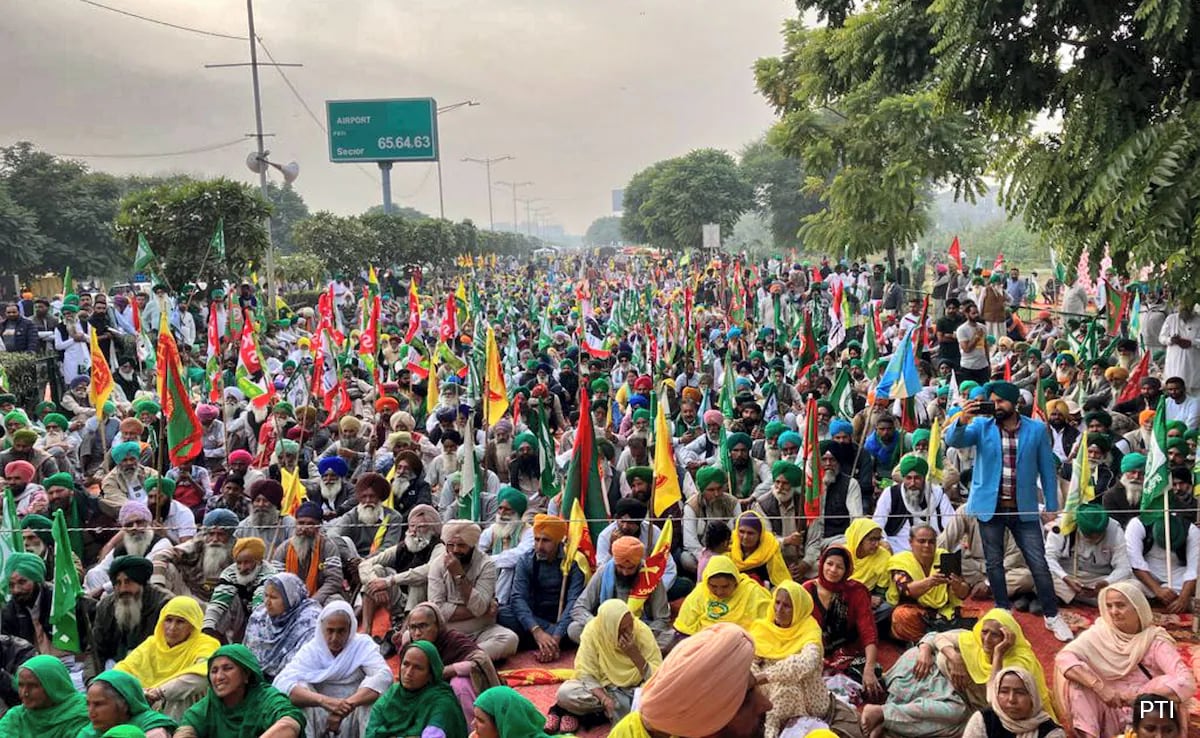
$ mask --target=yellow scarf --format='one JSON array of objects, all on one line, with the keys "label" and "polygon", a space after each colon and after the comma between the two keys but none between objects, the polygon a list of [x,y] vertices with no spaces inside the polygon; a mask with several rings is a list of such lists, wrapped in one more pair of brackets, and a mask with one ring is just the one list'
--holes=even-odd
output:
[{"label": "yellow scarf", "polygon": [[584,627],[574,665],[579,674],[589,676],[602,686],[613,686],[624,688],[640,686],[647,678],[618,647],[619,630],[623,619],[628,615],[632,620],[636,646],[653,673],[662,663],[661,651],[650,628],[640,619],[632,615],[626,602],[619,599],[609,599],[601,604],[595,618]]},{"label": "yellow scarf", "polygon": [[994,620],[1015,635],[1015,642],[1004,655],[1003,668],[1020,667],[1029,672],[1036,680],[1043,707],[1051,717],[1056,719],[1054,708],[1041,665],[1018,623],[1008,611],[996,607],[982,616],[971,631],[962,631],[958,638],[959,649],[972,681],[978,685],[986,684],[991,674],[992,662],[982,643],[983,624]]},{"label": "yellow scarf", "polygon": [[[718,555],[712,557],[706,565],[702,581],[684,600],[675,623],[675,628],[686,635],[693,635],[703,629],[718,622],[733,622],[747,629],[756,619],[766,616],[771,610],[772,598],[769,592],[756,582],[740,572],[729,556]],[[709,580],[716,575],[725,575],[734,578],[737,583],[733,593],[728,599],[717,599],[711,593],[708,587]]]},{"label": "yellow scarf", "polygon": [[645,727],[641,719],[640,713],[635,711],[628,714],[613,726],[609,734],[609,738],[651,738],[650,734]]},{"label": "yellow scarf", "polygon": [[888,589],[890,582],[890,568],[891,552],[882,542],[872,555],[864,557],[858,557],[859,546],[874,530],[882,531],[882,527],[870,518],[856,518],[849,526],[846,532],[847,545],[853,560],[853,572],[850,579],[861,582],[870,592]]},{"label": "yellow scarf", "polygon": [[772,661],[778,661],[800,652],[808,644],[815,643],[823,655],[823,647],[821,627],[812,616],[814,605],[811,595],[800,585],[793,581],[782,583],[776,590],[776,598],[779,592],[784,592],[790,597],[793,609],[791,623],[786,627],[779,627],[774,621],[773,613],[769,612],[766,617],[755,620],[748,629],[754,640],[756,656]]},{"label": "yellow scarf", "polygon": [[[950,617],[961,603],[960,599],[952,593],[948,584],[941,584],[933,587],[917,599],[917,603],[934,610],[944,617]],[[926,572],[913,554],[906,551],[891,556],[889,563],[889,571],[903,571],[915,581],[928,577],[931,572]],[[889,579],[887,601],[893,605],[899,604],[900,593],[894,581]],[[935,553],[934,568],[943,553],[947,553],[944,549],[938,548]]]},{"label": "yellow scarf", "polygon": [[729,557],[741,572],[748,572],[766,566],[771,586],[776,587],[786,581],[791,581],[792,577],[783,558],[780,544],[767,523],[758,512],[752,510],[744,513],[739,517],[739,521],[753,515],[759,521],[760,539],[758,547],[747,556],[742,551],[739,537],[735,528],[732,538]]},{"label": "yellow scarf", "polygon": [[[145,689],[153,689],[181,675],[192,674],[208,677],[208,657],[221,646],[217,640],[201,632],[203,625],[203,614],[196,600],[186,596],[178,596],[171,599],[161,610],[154,633],[116,665],[115,669],[136,677]],[[173,647],[167,645],[163,625],[167,617],[176,617],[189,623],[192,627],[191,635],[183,642]]]}]

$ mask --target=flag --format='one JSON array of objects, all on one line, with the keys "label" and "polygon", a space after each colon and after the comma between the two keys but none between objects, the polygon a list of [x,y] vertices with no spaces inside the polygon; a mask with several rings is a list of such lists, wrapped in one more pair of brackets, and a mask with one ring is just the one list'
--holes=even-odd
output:
[{"label": "flag", "polygon": [[411,343],[420,328],[420,320],[421,312],[419,302],[419,298],[415,276],[410,278],[410,283],[408,303],[409,316],[408,317],[409,322],[407,332],[405,338],[405,343]]},{"label": "flag", "polygon": [[440,328],[440,336],[442,340],[447,342],[453,341],[458,332],[457,311],[455,296],[451,293],[447,299],[444,316]]},{"label": "flag", "polygon": [[281,507],[282,514],[294,516],[297,509],[307,497],[307,493],[303,485],[300,481],[298,471],[290,470],[280,465],[280,480],[284,491],[284,495]]},{"label": "flag", "polygon": [[920,383],[912,348],[912,338],[913,328],[903,338],[900,346],[893,354],[879,381],[877,389],[877,396],[893,399],[901,399],[915,396],[920,389]]},{"label": "flag", "polygon": [[[11,488],[6,488],[4,492],[2,510],[0,514],[0,570],[6,569],[9,558],[15,553],[24,551],[23,536],[17,512],[17,505],[14,500]],[[0,577],[0,601],[8,601],[8,577]]]},{"label": "flag", "polygon": [[[265,407],[274,394],[273,384],[264,378],[265,389],[254,376],[263,372],[263,361],[253,329],[253,323],[249,315],[245,315],[242,322],[241,336],[239,342],[238,362],[235,372],[235,382],[240,391],[257,407]],[[165,311],[162,318],[165,327]]]},{"label": "flag", "polygon": [[[554,451],[554,441],[549,429],[546,414],[546,402],[538,402],[534,408],[534,412],[536,424],[535,434],[538,449],[541,495],[547,499],[554,497],[558,492],[558,485],[556,461]],[[513,412],[514,422],[519,416],[519,409],[514,403]]]},{"label": "flag", "polygon": [[941,440],[941,418],[935,417],[931,430],[928,444],[927,461],[929,470],[928,477],[930,481],[941,484],[942,480],[942,471],[939,461],[939,457]]},{"label": "flag", "polygon": [[379,347],[379,330],[381,306],[381,301],[379,295],[370,295],[368,287],[368,294],[363,305],[366,322],[365,328],[360,335],[359,342],[359,355],[368,372],[374,377]]},{"label": "flag", "polygon": [[804,480],[804,515],[807,522],[811,522],[822,516],[823,507],[823,488],[818,418],[816,397],[810,397],[807,402],[804,439],[801,451],[801,460],[805,475]]},{"label": "flag", "polygon": [[963,273],[963,266],[960,243],[957,235],[955,235],[949,249],[949,257],[953,260],[957,267],[959,273]]},{"label": "flag", "polygon": [[587,519],[587,525],[593,540],[597,540],[600,534],[608,524],[607,502],[602,491],[599,464],[601,457],[596,444],[590,409],[590,400],[586,389],[580,386],[579,419],[572,456],[568,471],[560,509],[570,510],[577,501]]},{"label": "flag", "polygon": [[1121,324],[1126,315],[1129,305],[1127,292],[1118,289],[1108,281],[1104,280],[1105,305],[1104,309],[1107,334],[1116,336],[1120,333]]},{"label": "flag", "polygon": [[475,432],[473,426],[473,415],[469,415],[464,433],[464,462],[462,467],[457,514],[456,518],[469,520],[477,523],[481,521],[482,514],[481,499],[486,479],[475,450]]},{"label": "flag", "polygon": [[95,328],[90,327],[90,350],[92,367],[88,391],[89,399],[96,412],[97,421],[102,423],[104,419],[104,412],[103,408],[114,388],[114,380],[103,352],[100,348]]},{"label": "flag", "polygon": [[154,265],[155,260],[155,256],[150,247],[147,240],[143,234],[139,232],[137,236],[138,243],[133,266],[135,272],[141,272]]},{"label": "flag", "polygon": [[833,405],[836,416],[849,420],[855,416],[854,406],[854,393],[852,387],[852,382],[849,370],[843,367],[839,372],[830,393],[829,400]]},{"label": "flag", "polygon": [[565,548],[563,561],[561,566],[564,577],[569,577],[571,565],[576,563],[584,574],[585,580],[589,579],[595,568],[596,554],[588,522],[578,499],[573,499],[568,526],[568,535]]},{"label": "flag", "polygon": [[878,362],[879,356],[878,340],[873,306],[866,324],[863,345],[862,359],[864,371],[868,378],[875,379],[879,376]]},{"label": "flag", "polygon": [[226,258],[226,249],[223,225],[223,217],[220,217],[214,232],[211,238],[209,248],[215,255],[217,260],[223,262]]},{"label": "flag", "polygon": [[660,583],[665,573],[670,553],[673,534],[673,522],[669,517],[664,523],[662,530],[650,553],[645,559],[635,582],[627,599],[627,603],[635,618],[639,618],[646,602]]},{"label": "flag", "polygon": [[671,446],[671,434],[668,428],[665,412],[665,402],[658,402],[654,433],[655,438],[654,459],[654,478],[652,503],[652,509],[654,517],[662,517],[671,506],[682,501],[682,493]]},{"label": "flag", "polygon": [[502,418],[509,408],[509,401],[503,372],[501,368],[499,351],[493,327],[488,325],[486,333],[486,353],[485,364],[486,402],[485,409],[486,423],[490,426],[494,425]]},{"label": "flag", "polygon": [[1170,480],[1170,471],[1166,456],[1167,436],[1167,421],[1165,403],[1166,398],[1162,395],[1157,406],[1150,441],[1147,447],[1145,472],[1140,509],[1140,517],[1144,525],[1148,528],[1164,514],[1165,497],[1169,493]]},{"label": "flag", "polygon": [[734,391],[735,375],[733,369],[731,360],[732,354],[732,350],[727,350],[725,354],[721,388],[719,398],[719,408],[725,418],[730,419],[735,416]]},{"label": "flag", "polygon": [[804,311],[803,318],[802,341],[801,355],[795,360],[798,367],[796,374],[797,380],[807,375],[809,369],[819,361],[820,356],[810,314]]},{"label": "flag", "polygon": [[65,517],[62,509],[54,512],[52,535],[54,546],[54,573],[52,597],[49,621],[52,627],[52,637],[51,642],[54,648],[78,654],[82,651],[80,642],[76,610],[78,598],[83,594],[76,569]]},{"label": "flag", "polygon": [[1072,464],[1072,473],[1064,505],[1062,519],[1059,524],[1061,535],[1068,536],[1076,530],[1076,516],[1080,506],[1092,501],[1095,495],[1088,454],[1088,432],[1086,428],[1081,435],[1078,444],[1078,449]]},{"label": "flag", "polygon": [[1140,290],[1133,290],[1133,299],[1132,304],[1129,310],[1129,331],[1131,335],[1136,336],[1140,335],[1141,331],[1141,319],[1140,315],[1141,311]]},{"label": "flag", "polygon": [[207,349],[206,372],[209,383],[209,391],[208,398],[210,403],[217,403],[221,402],[222,390],[220,360],[220,328],[218,324],[218,310],[210,308],[207,330]]},{"label": "flag", "polygon": [[426,416],[433,414],[439,400],[439,378],[437,370],[437,365],[439,356],[436,350],[431,353],[429,360],[429,368],[428,377],[426,381],[427,386],[426,395]]},{"label": "flag", "polygon": [[203,431],[187,392],[187,388],[182,374],[178,348],[167,324],[166,312],[161,315],[157,357],[157,388],[166,424],[166,432],[169,458],[172,466],[179,466],[197,456],[203,449],[202,437]]},{"label": "flag", "polygon": [[74,293],[74,287],[71,273],[71,269],[69,265],[66,265],[63,280],[63,292],[64,296]]}]

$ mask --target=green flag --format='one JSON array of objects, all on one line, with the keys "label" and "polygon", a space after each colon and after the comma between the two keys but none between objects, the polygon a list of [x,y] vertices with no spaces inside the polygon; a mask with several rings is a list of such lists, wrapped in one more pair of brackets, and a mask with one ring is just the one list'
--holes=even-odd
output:
[{"label": "green flag", "polygon": [[572,456],[563,492],[561,509],[563,517],[568,517],[576,501],[580,502],[580,507],[587,520],[587,527],[593,541],[598,540],[600,533],[608,526],[608,513],[602,485],[599,465],[602,457],[594,434],[588,392],[580,387],[579,419]]},{"label": "green flag", "polygon": [[1085,428],[1080,438],[1076,455],[1072,463],[1072,474],[1064,504],[1062,517],[1059,528],[1064,537],[1074,532],[1077,526],[1076,518],[1079,508],[1083,505],[1089,503],[1094,499],[1095,493],[1088,455],[1088,433]]},{"label": "green flag", "polygon": [[558,493],[557,475],[553,439],[548,427],[544,402],[538,402],[535,414],[537,426],[535,433],[538,443],[541,490],[542,496],[549,500]]},{"label": "green flag", "polygon": [[[15,553],[24,551],[23,539],[17,512],[17,507],[10,488],[4,490],[2,513],[0,520],[0,567],[6,568],[9,557]],[[8,601],[8,577],[0,577],[0,601]]]},{"label": "green flag", "polygon": [[486,481],[486,477],[481,467],[475,446],[475,433],[471,417],[469,416],[464,435],[464,461],[461,474],[458,518],[481,522],[482,513],[481,498]]},{"label": "green flag", "polygon": [[135,271],[141,272],[152,266],[155,260],[155,256],[150,247],[143,233],[138,233],[138,243],[133,266]]},{"label": "green flag", "polygon": [[855,415],[853,402],[854,394],[852,387],[852,381],[848,369],[842,368],[836,378],[829,397],[837,416],[850,421]]},{"label": "green flag", "polygon": [[76,605],[82,590],[73,560],[73,555],[65,517],[62,510],[56,510],[54,514],[52,532],[54,544],[54,575],[53,594],[49,621],[52,627],[52,644],[57,649],[78,654],[81,650],[78,626],[76,618]]},{"label": "green flag", "polygon": [[[226,258],[225,240],[223,226],[223,217],[220,217],[216,229],[210,241],[210,250],[214,252],[217,260],[223,262]],[[139,244],[139,253],[141,248]],[[147,246],[147,252],[149,251]]]},{"label": "green flag", "polygon": [[879,358],[879,352],[875,326],[874,309],[868,316],[865,329],[864,342],[862,355],[863,369],[868,378],[875,379],[879,376],[878,362]]},{"label": "green flag", "polygon": [[1164,499],[1170,484],[1170,471],[1166,456],[1167,436],[1167,420],[1164,397],[1160,397],[1153,423],[1150,441],[1147,447],[1147,457],[1140,509],[1140,517],[1144,525],[1148,528],[1162,516],[1164,511]]},{"label": "green flag", "polygon": [[724,368],[722,381],[722,385],[719,397],[719,409],[727,419],[731,419],[735,416],[734,391],[735,376],[731,361],[732,351],[727,350],[724,359]]},{"label": "green flag", "polygon": [[74,292],[70,266],[68,264],[65,269],[63,280],[63,295],[73,294]]}]

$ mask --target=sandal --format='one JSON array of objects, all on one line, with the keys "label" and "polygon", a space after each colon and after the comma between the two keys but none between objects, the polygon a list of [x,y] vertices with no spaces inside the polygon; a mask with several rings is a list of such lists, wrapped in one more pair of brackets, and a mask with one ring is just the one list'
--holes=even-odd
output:
[{"label": "sandal", "polygon": [[[578,732],[580,728],[579,719],[574,715],[567,713],[562,716],[559,727],[561,734],[574,734]],[[550,731],[547,727],[547,732],[556,732]]]},{"label": "sandal", "polygon": [[549,734],[554,734],[559,732],[561,716],[553,709],[552,709],[547,716],[544,731]]}]

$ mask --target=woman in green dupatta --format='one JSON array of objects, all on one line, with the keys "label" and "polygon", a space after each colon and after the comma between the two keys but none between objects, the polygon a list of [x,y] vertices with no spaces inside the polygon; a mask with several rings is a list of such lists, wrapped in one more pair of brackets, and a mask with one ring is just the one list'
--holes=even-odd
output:
[{"label": "woman in green dupatta", "polygon": [[420,640],[408,644],[400,654],[400,681],[379,698],[372,709],[365,738],[467,738],[468,732],[465,716],[455,694],[443,677],[444,665],[434,645],[427,641]]},{"label": "woman in green dupatta", "polygon": [[89,686],[87,692],[88,715],[92,724],[79,732],[78,738],[97,738],[116,726],[129,725],[136,727],[149,738],[169,738],[177,726],[176,721],[161,713],[151,709],[144,695],[144,689],[139,681],[133,676],[121,671],[109,670],[98,675]]},{"label": "woman in green dupatta", "polygon": [[81,729],[89,725],[86,698],[74,688],[69,672],[59,659],[48,655],[40,655],[29,659],[19,667],[14,681],[22,703],[12,708],[0,719],[0,737],[75,738]]},{"label": "woman in green dupatta", "polygon": [[545,730],[546,717],[526,698],[508,686],[498,686],[487,689],[474,702],[475,738],[549,738]]},{"label": "woman in green dupatta", "polygon": [[303,712],[292,704],[286,696],[264,681],[260,666],[251,651],[241,644],[230,644],[217,649],[209,659],[209,687],[207,695],[185,712],[174,738],[298,738],[303,732],[306,722]]}]

